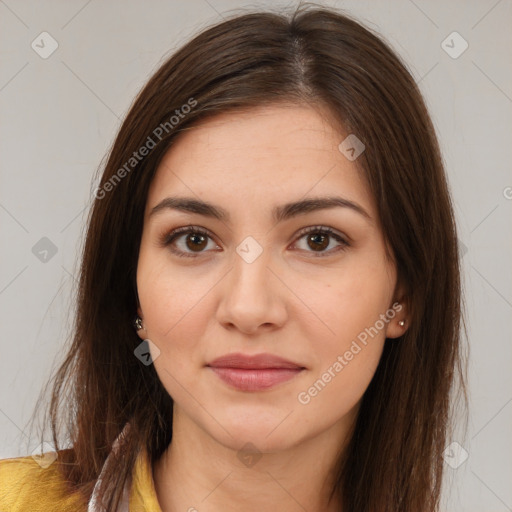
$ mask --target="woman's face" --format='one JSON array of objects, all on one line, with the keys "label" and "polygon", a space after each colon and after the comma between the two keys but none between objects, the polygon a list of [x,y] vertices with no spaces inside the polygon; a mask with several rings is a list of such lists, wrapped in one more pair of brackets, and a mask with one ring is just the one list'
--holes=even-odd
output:
[{"label": "woman's face", "polygon": [[[162,383],[175,402],[175,412],[224,445],[238,449],[249,441],[262,451],[289,448],[337,427],[344,428],[353,423],[360,401],[376,370],[386,337],[399,337],[405,330],[397,324],[406,312],[395,304],[396,269],[385,256],[385,246],[374,201],[357,166],[338,147],[348,134],[340,134],[314,109],[296,106],[272,106],[241,113],[221,114],[182,134],[158,168],[148,194],[137,272],[137,284],[144,329],[138,332],[141,338],[150,338],[155,368]],[[263,361],[264,369],[254,370],[254,360],[241,370],[242,363],[232,361],[213,368],[215,358],[235,353],[250,356],[262,354],[277,356],[297,365],[294,369]],[[326,198],[339,200],[337,204],[319,208]]]}]

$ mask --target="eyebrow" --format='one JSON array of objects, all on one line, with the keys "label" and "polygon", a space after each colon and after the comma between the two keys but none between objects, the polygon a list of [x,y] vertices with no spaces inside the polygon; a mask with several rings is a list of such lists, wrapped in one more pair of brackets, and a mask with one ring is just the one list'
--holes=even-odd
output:
[{"label": "eyebrow", "polygon": [[[297,216],[306,214],[315,211],[340,207],[351,209],[367,219],[371,222],[371,217],[365,209],[357,203],[341,197],[335,196],[331,197],[322,197],[310,198],[288,203],[274,207],[272,211],[272,216],[275,222],[281,222]],[[152,208],[149,214],[150,217],[160,212],[170,209],[198,214],[225,222],[230,222],[230,215],[228,211],[223,208],[204,201],[193,198],[185,197],[167,197]]]}]

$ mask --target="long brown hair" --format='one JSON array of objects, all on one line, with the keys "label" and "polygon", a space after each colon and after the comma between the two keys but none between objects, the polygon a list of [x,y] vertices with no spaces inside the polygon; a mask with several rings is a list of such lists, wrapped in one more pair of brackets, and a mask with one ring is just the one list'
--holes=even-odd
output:
[{"label": "long brown hair", "polygon": [[153,463],[158,459],[171,442],[173,402],[158,377],[153,365],[145,366],[133,354],[140,341],[132,325],[137,308],[136,269],[148,188],[158,165],[181,131],[193,129],[195,123],[217,114],[285,101],[327,108],[342,133],[353,132],[367,147],[357,161],[376,199],[383,232],[396,261],[399,282],[406,286],[409,328],[403,337],[387,342],[375,375],[363,397],[353,436],[338,461],[332,495],[342,496],[343,512],[431,512],[439,508],[443,470],[443,454],[451,428],[451,400],[454,389],[467,401],[464,355],[461,343],[463,329],[457,236],[450,196],[436,135],[422,96],[407,67],[380,37],[347,15],[319,6],[305,4],[288,14],[267,12],[239,13],[201,32],[164,62],[135,99],[110,151],[90,213],[81,264],[72,344],[54,378],[49,413],[54,446],[59,450],[59,436],[63,433],[73,448],[61,471],[87,500],[108,454],[126,422],[132,427],[117,466],[105,475],[104,497],[110,511],[117,506],[125,479],[130,475],[140,446],[145,446]]}]

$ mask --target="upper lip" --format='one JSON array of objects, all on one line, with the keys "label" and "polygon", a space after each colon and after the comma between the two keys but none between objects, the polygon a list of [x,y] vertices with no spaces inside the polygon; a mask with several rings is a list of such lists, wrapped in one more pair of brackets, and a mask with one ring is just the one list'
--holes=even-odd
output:
[{"label": "upper lip", "polygon": [[304,367],[293,362],[272,354],[265,353],[254,355],[248,355],[240,353],[232,353],[219,357],[206,365],[211,367],[230,368],[253,369],[276,369],[280,368],[289,369],[303,369]]}]

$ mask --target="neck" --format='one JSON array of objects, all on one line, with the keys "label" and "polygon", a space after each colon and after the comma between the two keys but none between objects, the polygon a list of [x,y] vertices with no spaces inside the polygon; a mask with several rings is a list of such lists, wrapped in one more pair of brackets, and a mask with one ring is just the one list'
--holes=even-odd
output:
[{"label": "neck", "polygon": [[304,510],[311,512],[333,512],[342,510],[338,496],[329,501],[334,478],[334,468],[351,432],[356,414],[355,410],[328,429],[290,449],[281,451],[275,450],[244,457],[240,450],[221,444],[201,428],[175,406],[172,441],[162,456],[155,464],[153,469],[156,493],[163,512],[189,511],[194,512],[268,511],[293,512]]}]

